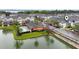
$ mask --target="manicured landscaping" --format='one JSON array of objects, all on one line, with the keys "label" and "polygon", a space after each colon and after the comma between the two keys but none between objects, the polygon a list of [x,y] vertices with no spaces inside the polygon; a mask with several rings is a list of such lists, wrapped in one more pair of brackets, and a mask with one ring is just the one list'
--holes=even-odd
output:
[{"label": "manicured landscaping", "polygon": [[15,31],[13,31],[14,38],[17,40],[22,40],[31,38],[38,37],[43,35],[47,35],[47,32],[45,31],[41,32],[43,31],[39,32],[34,32],[23,34],[19,36],[17,36]]},{"label": "manicured landscaping", "polygon": [[0,26],[0,29],[11,31],[15,30],[16,29],[16,25],[12,25],[10,26],[3,26],[5,27]]},{"label": "manicured landscaping", "polygon": [[20,35],[21,36],[17,36],[17,29],[16,25],[11,25],[13,26],[7,26],[1,27],[0,25],[0,29],[7,30],[8,31],[12,31],[13,35],[15,40],[22,40],[31,38],[38,37],[43,35],[47,35],[48,34],[47,31],[42,31],[36,32],[32,32]]}]

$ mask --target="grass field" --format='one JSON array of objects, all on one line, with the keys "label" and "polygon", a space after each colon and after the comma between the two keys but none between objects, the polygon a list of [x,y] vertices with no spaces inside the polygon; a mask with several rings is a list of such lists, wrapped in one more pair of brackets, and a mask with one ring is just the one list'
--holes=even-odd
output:
[{"label": "grass field", "polygon": [[43,35],[47,35],[47,32],[45,31],[37,32],[33,32],[20,35],[22,36],[17,36],[15,31],[13,31],[14,38],[17,40],[22,40],[32,38],[38,37]]},{"label": "grass field", "polygon": [[17,36],[17,31],[15,30],[17,30],[15,25],[10,26],[6,27],[8,26],[1,27],[0,25],[0,29],[7,30],[8,31],[12,31],[13,35],[15,40],[22,40],[31,38],[38,37],[43,35],[47,35],[47,32],[45,31],[34,32],[23,34],[19,36]]},{"label": "grass field", "polygon": [[12,25],[10,26],[3,26],[5,27],[0,26],[0,29],[11,31],[15,30],[16,29],[16,25]]}]

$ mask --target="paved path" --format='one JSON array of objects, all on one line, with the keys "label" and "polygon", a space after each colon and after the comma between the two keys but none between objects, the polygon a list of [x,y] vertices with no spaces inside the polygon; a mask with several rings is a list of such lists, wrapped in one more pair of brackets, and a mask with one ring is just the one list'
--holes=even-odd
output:
[{"label": "paved path", "polygon": [[48,25],[50,26],[48,26],[50,30],[58,32],[64,35],[64,36],[68,36],[69,37],[74,41],[79,42],[79,35],[75,34],[72,32],[67,30],[56,28],[52,26]]}]

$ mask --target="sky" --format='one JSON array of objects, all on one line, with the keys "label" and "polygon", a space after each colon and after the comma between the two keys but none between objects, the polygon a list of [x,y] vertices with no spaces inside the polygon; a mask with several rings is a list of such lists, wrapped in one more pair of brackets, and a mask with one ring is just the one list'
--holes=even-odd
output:
[{"label": "sky", "polygon": [[65,9],[70,10],[68,9],[75,10],[79,10],[79,1],[77,0],[0,0],[0,9],[24,9],[37,10],[57,10],[55,9],[61,10]]}]

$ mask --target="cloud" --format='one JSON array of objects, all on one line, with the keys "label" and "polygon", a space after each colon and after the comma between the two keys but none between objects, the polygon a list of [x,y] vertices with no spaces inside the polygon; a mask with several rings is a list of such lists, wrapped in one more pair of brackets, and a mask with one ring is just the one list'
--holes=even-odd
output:
[{"label": "cloud", "polygon": [[50,9],[79,9],[78,6],[79,8],[79,5],[78,0],[0,0],[0,9],[47,9],[52,10]]}]

